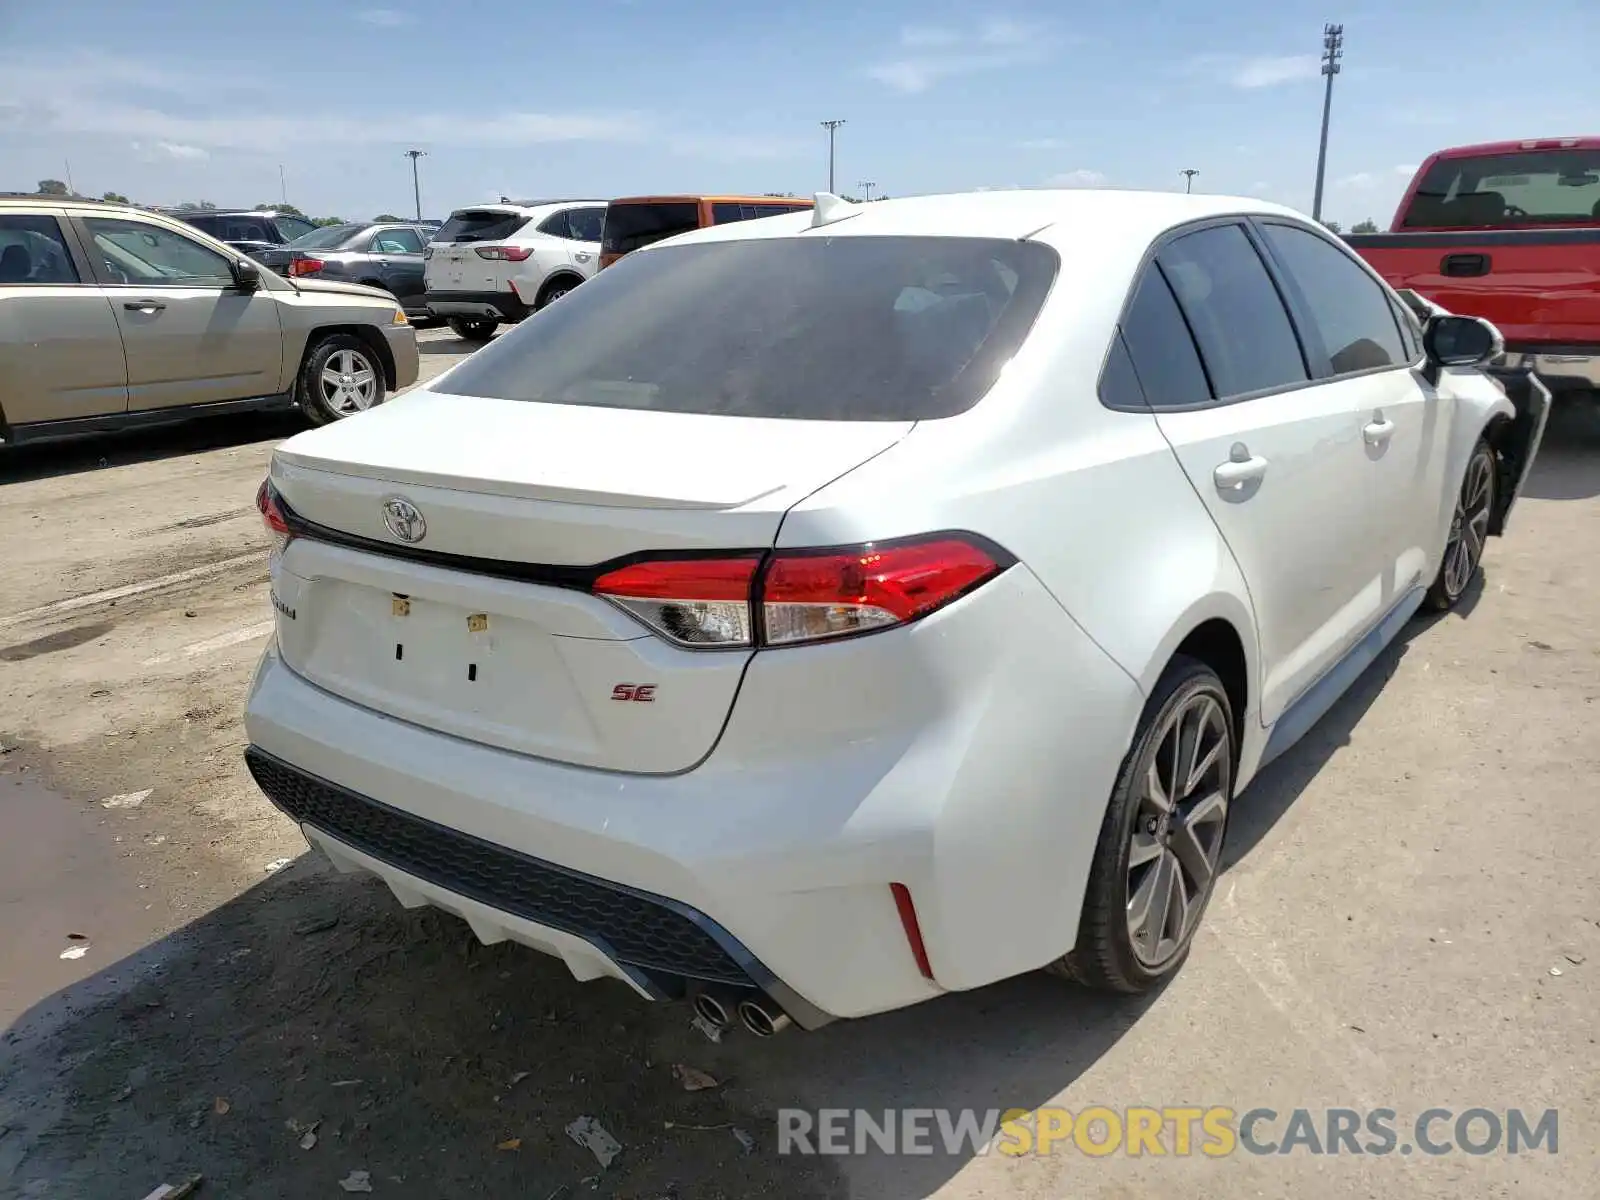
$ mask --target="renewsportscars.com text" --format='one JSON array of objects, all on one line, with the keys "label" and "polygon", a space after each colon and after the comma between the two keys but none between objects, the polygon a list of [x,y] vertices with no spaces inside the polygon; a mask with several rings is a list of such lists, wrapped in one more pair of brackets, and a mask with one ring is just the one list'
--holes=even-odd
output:
[{"label": "renewsportscars.com text", "polygon": [[1389,1108],[1342,1108],[1277,1110],[1261,1106],[1241,1111],[1229,1106],[1134,1106],[1122,1109],[1093,1106],[1075,1111],[1051,1106],[1035,1110],[913,1109],[779,1109],[778,1153],[811,1155],[890,1154],[923,1155],[1039,1155],[1070,1152],[1096,1157],[1111,1155],[1221,1158],[1242,1152],[1257,1155],[1485,1155],[1559,1152],[1557,1109],[1529,1113],[1519,1108],[1430,1108],[1408,1118]]}]

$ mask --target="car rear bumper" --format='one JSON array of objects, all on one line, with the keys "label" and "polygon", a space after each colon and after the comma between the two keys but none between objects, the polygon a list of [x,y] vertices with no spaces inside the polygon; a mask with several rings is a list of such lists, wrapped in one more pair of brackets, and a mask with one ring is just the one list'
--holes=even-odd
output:
[{"label": "car rear bumper", "polygon": [[[513,940],[561,957],[578,978],[618,977],[643,996],[669,998],[701,984],[764,989],[803,1027],[884,1011],[1038,968],[1071,948],[1104,806],[1142,702],[1136,685],[1079,630],[1025,568],[1019,567],[915,626],[834,645],[756,654],[719,745],[698,768],[676,775],[641,775],[566,766],[432,732],[343,700],[305,681],[270,648],[260,663],[245,712],[252,770],[268,795],[342,868],[379,874],[405,904],[431,903],[463,916],[484,941]],[[914,903],[932,977],[920,970],[890,884],[904,884]],[[864,688],[839,689],[840,671],[875,681]],[[821,686],[836,692],[828,704],[804,703]]]},{"label": "car rear bumper", "polygon": [[1507,351],[1496,365],[1511,368],[1532,369],[1552,392],[1579,391],[1600,391],[1600,346],[1592,349],[1585,347],[1559,352],[1552,349],[1532,348]]},{"label": "car rear bumper", "polygon": [[529,307],[514,292],[506,291],[473,292],[429,290],[424,297],[424,303],[428,310],[438,317],[466,317],[485,318],[506,321],[519,321],[529,313]]}]

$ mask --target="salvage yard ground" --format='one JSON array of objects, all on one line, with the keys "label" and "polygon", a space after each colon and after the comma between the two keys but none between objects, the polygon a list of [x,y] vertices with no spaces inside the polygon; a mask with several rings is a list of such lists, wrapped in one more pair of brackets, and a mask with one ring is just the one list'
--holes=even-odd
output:
[{"label": "salvage yard ground", "polygon": [[[960,1197],[1347,1196],[1592,1198],[1600,1169],[1600,784],[1600,414],[1560,410],[1508,538],[1490,546],[1483,585],[1459,614],[1415,625],[1298,748],[1272,767],[1236,807],[1224,877],[1189,965],[1163,993],[1140,1002],[1112,1001],[1036,976],[887,1016],[762,1042],[734,1033],[715,1046],[690,1029],[685,1008],[644,1006],[615,984],[576,985],[559,963],[511,946],[481,947],[454,917],[402,910],[379,884],[336,876],[254,789],[242,765],[241,697],[268,630],[265,541],[251,503],[273,445],[298,427],[295,418],[255,418],[0,455],[0,1030],[0,1195],[137,1200],[159,1184],[204,1175],[202,1198],[336,1197],[352,1171],[367,1171],[374,1195],[393,1197]],[[956,1156],[807,1158],[778,1155],[774,1116],[780,1107],[1032,1108],[1053,1105],[1396,1108],[1404,1120],[1429,1107],[1560,1110],[1559,1152],[1506,1156],[1134,1158]],[[624,1147],[608,1170],[563,1132],[578,1116],[594,1116]],[[455,361],[464,347],[443,331],[424,333],[424,378]],[[711,1074],[722,1086],[689,1092],[672,1070],[680,1062]]]}]

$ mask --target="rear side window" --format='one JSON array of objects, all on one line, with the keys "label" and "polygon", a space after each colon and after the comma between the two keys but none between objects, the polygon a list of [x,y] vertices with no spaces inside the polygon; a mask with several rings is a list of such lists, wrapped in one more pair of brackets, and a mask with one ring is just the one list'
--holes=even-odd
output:
[{"label": "rear side window", "polygon": [[782,205],[739,202],[718,202],[713,205],[713,215],[714,223],[718,224],[769,217],[802,210],[811,205]]},{"label": "rear side window", "polygon": [[181,219],[195,227],[212,236],[219,236],[220,226],[219,219],[215,217],[190,214],[179,214]]},{"label": "rear side window", "polygon": [[[1191,335],[1166,279],[1155,263],[1147,268],[1124,317],[1120,332],[1141,394],[1134,403],[1145,403],[1154,408],[1165,409],[1211,402],[1212,392]],[[1119,384],[1111,377],[1114,361],[1108,362],[1107,377],[1102,384],[1102,399],[1116,407],[1127,407],[1125,380]]]},{"label": "rear side window", "polygon": [[1336,376],[1403,364],[1408,361],[1389,298],[1382,288],[1343,252],[1316,234],[1292,226],[1270,223],[1262,226],[1267,240],[1303,298],[1313,323],[1330,358],[1332,374]]},{"label": "rear side window", "polygon": [[699,205],[692,201],[681,202],[612,204],[608,207],[604,221],[602,249],[607,254],[625,254],[664,239],[699,227]]},{"label": "rear side window", "polygon": [[373,250],[378,253],[387,254],[421,254],[423,249],[420,237],[415,230],[407,228],[396,228],[378,232],[373,239]]},{"label": "rear side window", "polygon": [[521,213],[498,210],[475,210],[467,209],[453,213],[431,240],[443,243],[464,243],[502,240],[514,236],[530,219]]},{"label": "rear side window", "polygon": [[905,421],[951,416],[976,404],[1027,336],[1058,269],[1057,254],[1043,244],[994,239],[934,237],[837,237],[812,239],[782,238],[664,247],[628,257],[462,363],[435,389],[441,392],[545,403],[762,418]]},{"label": "rear side window", "polygon": [[49,215],[0,214],[0,286],[77,284],[80,279],[57,219]]},{"label": "rear side window", "polygon": [[1175,239],[1159,252],[1160,263],[1192,331],[1218,400],[1308,381],[1309,377],[1293,326],[1278,291],[1248,236],[1239,225],[1226,225],[1204,229]]}]

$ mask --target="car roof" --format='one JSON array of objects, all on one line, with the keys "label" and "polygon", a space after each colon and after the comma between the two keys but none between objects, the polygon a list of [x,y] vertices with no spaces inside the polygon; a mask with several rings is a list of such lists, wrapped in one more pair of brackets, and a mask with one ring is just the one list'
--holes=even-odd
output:
[{"label": "car roof", "polygon": [[1600,136],[1568,136],[1564,137],[1522,139],[1511,141],[1491,142],[1453,147],[1441,150],[1430,156],[1435,159],[1448,159],[1509,154],[1534,151],[1569,149],[1580,149],[1589,150],[1600,149]]},{"label": "car roof", "polygon": [[742,194],[693,193],[646,195],[618,198],[609,202],[613,205],[624,204],[690,202],[701,201],[782,204],[813,204],[812,197]]},{"label": "car roof", "polygon": [[[1296,210],[1266,201],[1235,196],[1107,189],[1020,189],[916,196],[856,204],[843,203],[839,215],[818,228],[829,236],[915,235],[1028,239],[1037,237],[1055,244],[1078,239],[1148,242],[1174,226],[1210,217],[1239,214],[1280,215],[1305,220]],[[657,245],[804,235],[813,227],[813,212],[796,212],[752,221],[723,224],[685,233]]]}]

